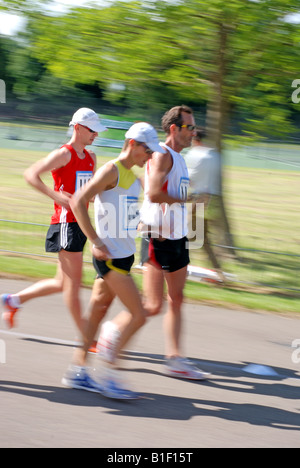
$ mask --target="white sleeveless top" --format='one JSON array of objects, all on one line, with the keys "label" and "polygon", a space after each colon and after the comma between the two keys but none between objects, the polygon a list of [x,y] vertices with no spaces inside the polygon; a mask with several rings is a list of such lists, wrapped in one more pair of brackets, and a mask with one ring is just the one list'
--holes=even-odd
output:
[{"label": "white sleeveless top", "polygon": [[139,213],[138,200],[141,186],[140,182],[131,170],[126,169],[119,159],[112,161],[118,170],[118,180],[117,184],[114,188],[105,191],[95,197],[94,207],[95,217],[95,225],[97,234],[104,243],[113,259],[118,258],[124,258],[130,256],[135,253],[136,249],[135,239],[137,232],[137,228],[139,221]]},{"label": "white sleeveless top", "polygon": [[187,210],[186,203],[189,181],[188,170],[184,159],[180,153],[178,153],[163,143],[159,144],[166,148],[171,154],[173,161],[172,167],[165,180],[162,190],[166,192],[173,197],[182,199],[184,203],[175,203],[171,205],[165,204],[152,203],[149,199],[148,195],[149,185],[149,173],[151,169],[151,160],[148,161],[145,172],[145,190],[144,201],[140,212],[141,220],[145,225],[149,226],[153,237],[160,235],[167,239],[180,239],[188,234]]}]

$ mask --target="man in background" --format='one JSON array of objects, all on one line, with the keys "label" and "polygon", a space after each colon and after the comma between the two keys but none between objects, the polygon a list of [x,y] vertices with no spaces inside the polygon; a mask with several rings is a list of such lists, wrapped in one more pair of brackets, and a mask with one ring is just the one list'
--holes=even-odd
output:
[{"label": "man in background", "polygon": [[[197,201],[204,203],[204,241],[203,246],[208,257],[213,267],[217,272],[222,282],[225,280],[219,260],[212,246],[212,238],[213,231],[217,231],[220,235],[221,223],[221,160],[220,155],[216,150],[204,145],[203,140],[206,136],[205,130],[198,128],[193,136],[191,149],[186,154],[185,159],[188,169],[190,184],[190,189],[194,197],[197,197]],[[193,216],[196,216],[195,212],[193,210]]]}]

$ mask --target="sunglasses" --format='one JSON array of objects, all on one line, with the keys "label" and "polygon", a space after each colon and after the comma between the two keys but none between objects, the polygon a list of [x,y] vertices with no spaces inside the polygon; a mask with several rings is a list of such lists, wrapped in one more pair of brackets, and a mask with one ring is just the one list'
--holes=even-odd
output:
[{"label": "sunglasses", "polygon": [[190,131],[194,131],[196,128],[196,126],[194,125],[189,125],[186,124],[182,125],[176,125],[180,128],[186,128]]},{"label": "sunglasses", "polygon": [[145,149],[146,154],[153,154],[153,152],[148,146],[143,143],[139,142],[141,146]]},{"label": "sunglasses", "polygon": [[83,128],[87,129],[90,133],[96,133],[98,132],[94,131],[88,127],[81,124],[80,124]]}]

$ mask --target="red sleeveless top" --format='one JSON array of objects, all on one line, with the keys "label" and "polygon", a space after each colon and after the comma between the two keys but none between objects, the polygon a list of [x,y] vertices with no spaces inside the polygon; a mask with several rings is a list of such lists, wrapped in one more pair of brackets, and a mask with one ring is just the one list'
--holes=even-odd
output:
[{"label": "red sleeveless top", "polygon": [[[71,145],[64,145],[61,147],[66,147],[71,153],[71,159],[67,165],[51,172],[54,182],[54,191],[64,191],[73,194],[90,180],[93,174],[94,166],[94,161],[88,152],[89,151],[84,150],[85,157],[81,160],[74,149]],[[76,218],[71,210],[69,211],[54,202],[54,213],[51,218],[51,224],[68,223],[76,222]]]}]

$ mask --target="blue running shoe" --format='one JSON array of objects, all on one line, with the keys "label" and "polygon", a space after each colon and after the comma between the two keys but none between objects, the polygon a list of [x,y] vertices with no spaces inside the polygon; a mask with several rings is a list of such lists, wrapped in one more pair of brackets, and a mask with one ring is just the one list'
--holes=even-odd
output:
[{"label": "blue running shoe", "polygon": [[104,383],[103,394],[105,396],[112,399],[125,400],[130,400],[139,399],[140,395],[137,393],[130,390],[126,389],[120,385],[117,381],[110,378],[106,379]]},{"label": "blue running shoe", "polygon": [[73,366],[68,369],[68,371],[62,379],[62,384],[67,387],[75,389],[79,389],[84,390],[91,392],[98,393],[103,393],[103,387],[97,382],[89,376],[87,372],[85,367]]}]

